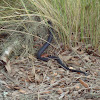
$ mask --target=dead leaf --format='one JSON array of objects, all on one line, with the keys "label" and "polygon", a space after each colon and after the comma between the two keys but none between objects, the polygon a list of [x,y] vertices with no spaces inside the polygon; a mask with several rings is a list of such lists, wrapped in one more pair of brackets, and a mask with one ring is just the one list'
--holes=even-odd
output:
[{"label": "dead leaf", "polygon": [[5,86],[9,89],[15,90],[19,90],[21,88],[19,86],[15,85],[16,86],[11,85],[7,85]]},{"label": "dead leaf", "polygon": [[5,54],[1,56],[1,59],[6,63],[5,66],[6,69],[9,74],[11,73],[10,61],[8,61],[8,57],[6,56],[5,55]]},{"label": "dead leaf", "polygon": [[92,89],[96,90],[100,90],[100,86],[96,86]]},{"label": "dead leaf", "polygon": [[9,60],[5,66],[6,69],[9,74],[11,74],[11,69],[10,62]]},{"label": "dead leaf", "polygon": [[45,91],[40,94],[48,94],[52,92],[50,91]]},{"label": "dead leaf", "polygon": [[18,86],[14,86],[14,89],[19,90],[21,88]]},{"label": "dead leaf", "polygon": [[83,81],[84,80],[79,79],[79,81],[85,88],[89,88],[88,84]]},{"label": "dead leaf", "polygon": [[35,76],[31,75],[33,74],[28,74],[27,78],[26,79],[27,82],[34,82],[35,80]]},{"label": "dead leaf", "polygon": [[26,91],[22,89],[20,89],[19,92],[21,93],[26,94]]}]

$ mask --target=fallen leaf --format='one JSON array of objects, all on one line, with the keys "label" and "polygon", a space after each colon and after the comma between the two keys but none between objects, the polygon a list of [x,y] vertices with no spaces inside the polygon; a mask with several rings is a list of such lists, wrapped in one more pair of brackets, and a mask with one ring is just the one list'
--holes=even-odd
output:
[{"label": "fallen leaf", "polygon": [[11,73],[11,69],[10,62],[9,60],[5,66],[6,69],[9,74]]},{"label": "fallen leaf", "polygon": [[79,81],[85,88],[89,88],[88,84],[83,81],[84,80],[79,79]]},{"label": "fallen leaf", "polygon": [[45,91],[40,94],[48,94],[52,92],[49,91]]},{"label": "fallen leaf", "polygon": [[26,81],[29,82],[34,82],[35,80],[35,76],[33,76],[30,72],[27,76]]},{"label": "fallen leaf", "polygon": [[21,88],[18,86],[14,86],[14,89],[19,90]]},{"label": "fallen leaf", "polygon": [[96,86],[92,89],[96,90],[100,90],[100,86]]},{"label": "fallen leaf", "polygon": [[20,88],[19,92],[25,94],[27,92],[25,90],[21,89]]}]

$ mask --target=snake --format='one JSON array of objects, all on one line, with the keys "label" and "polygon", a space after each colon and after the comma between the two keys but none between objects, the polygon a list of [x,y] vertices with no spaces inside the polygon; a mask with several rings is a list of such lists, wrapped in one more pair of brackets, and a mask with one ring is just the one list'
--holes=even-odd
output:
[{"label": "snake", "polygon": [[47,62],[51,59],[53,59],[57,61],[60,65],[60,66],[66,70],[68,70],[72,72],[75,72],[85,74],[83,75],[87,76],[87,73],[80,70],[77,70],[71,69],[65,65],[59,57],[53,56],[43,57],[42,55],[44,52],[48,47],[52,41],[53,39],[53,33],[52,35],[53,29],[50,30],[49,28],[48,31],[49,35],[47,40],[39,50],[38,49],[37,55],[37,59]]}]

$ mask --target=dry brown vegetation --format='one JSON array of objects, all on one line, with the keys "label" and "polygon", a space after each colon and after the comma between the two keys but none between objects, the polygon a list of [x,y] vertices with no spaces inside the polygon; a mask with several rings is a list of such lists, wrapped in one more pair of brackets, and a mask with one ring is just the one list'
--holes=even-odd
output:
[{"label": "dry brown vegetation", "polygon": [[0,73],[0,90],[1,94],[0,96],[1,100],[47,100],[83,100],[81,99],[88,100],[99,100],[100,96],[100,57],[94,56],[93,55],[95,54],[88,52],[90,51],[87,52],[86,48],[83,46],[76,46],[78,47],[72,49],[67,48],[67,50],[59,54],[62,60],[68,64],[70,68],[79,69],[80,67],[80,70],[87,71],[88,75],[89,76],[84,76],[84,75],[67,71],[66,71],[60,67],[59,66],[56,62],[57,61],[50,60],[49,62],[45,62],[37,60],[35,56],[30,55],[26,58],[21,57],[14,59],[11,61],[10,61],[9,65],[11,69],[11,73],[10,74],[6,72],[3,68]]}]

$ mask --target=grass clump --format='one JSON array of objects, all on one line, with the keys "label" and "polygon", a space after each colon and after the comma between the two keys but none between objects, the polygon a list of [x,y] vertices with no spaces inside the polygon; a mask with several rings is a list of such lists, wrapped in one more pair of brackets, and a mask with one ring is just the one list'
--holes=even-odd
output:
[{"label": "grass clump", "polygon": [[[62,33],[63,39],[65,41],[69,42],[69,41],[73,43],[73,42],[75,43],[81,41],[85,43],[86,44],[93,44],[91,45],[98,48],[99,47],[100,37],[100,6],[100,1],[98,0],[94,1],[94,0],[76,0],[44,0],[37,0],[39,1],[35,1],[34,3],[39,10],[38,11],[45,16],[49,18],[54,22],[56,26],[59,26],[59,30],[60,29],[62,30],[58,33]],[[74,33],[74,38],[72,41],[71,37],[71,33]],[[67,39],[66,37],[67,35]]]},{"label": "grass clump", "polygon": [[12,0],[14,1],[8,0],[1,0],[1,2],[0,6],[1,10],[0,14],[1,18],[0,17],[1,22],[0,24],[4,23],[17,22],[18,22],[18,20],[15,20],[16,16],[18,19],[19,17],[19,24],[21,19],[22,22],[21,16],[28,16],[29,20],[31,20],[31,15],[35,14],[39,16],[45,20],[46,19],[51,20],[54,25],[54,29],[58,32],[60,37],[64,44],[66,44],[66,43],[74,46],[76,43],[81,42],[85,43],[87,46],[87,44],[91,44],[94,47],[100,50],[100,1],[98,0],[60,0]]}]

